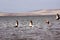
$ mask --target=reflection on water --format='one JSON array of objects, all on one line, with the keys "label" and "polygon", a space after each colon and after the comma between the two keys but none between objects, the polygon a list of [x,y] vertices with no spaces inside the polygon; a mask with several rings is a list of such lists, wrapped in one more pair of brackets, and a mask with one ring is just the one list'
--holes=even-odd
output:
[{"label": "reflection on water", "polygon": [[[60,40],[60,20],[56,20],[54,15],[50,16],[52,15],[47,15],[49,16],[29,16],[21,17],[17,16],[13,17],[12,16],[10,17],[0,17],[0,40]],[[29,27],[29,23],[31,19],[33,23],[33,27]],[[16,21],[17,19],[19,24],[17,28],[14,27],[16,23]],[[48,21],[52,24],[46,24],[44,20],[47,20],[45,19],[50,20]]]}]

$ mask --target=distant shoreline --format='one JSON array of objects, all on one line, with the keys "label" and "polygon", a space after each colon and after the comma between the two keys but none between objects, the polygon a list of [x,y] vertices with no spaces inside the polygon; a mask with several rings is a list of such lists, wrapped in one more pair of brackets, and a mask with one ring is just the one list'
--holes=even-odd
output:
[{"label": "distant shoreline", "polygon": [[[41,16],[56,16],[54,15],[31,15],[29,16],[16,16],[19,17],[33,17],[38,16],[36,17]],[[0,16],[1,17],[8,17],[8,15],[6,16]],[[12,17],[17,17],[15,16],[11,16]],[[9,16],[9,17],[10,17],[10,16]]]},{"label": "distant shoreline", "polygon": [[26,12],[14,13],[2,12],[0,12],[0,16],[35,16],[46,15],[56,15],[58,13],[60,16],[60,9],[50,9],[46,10],[40,10],[34,11]]}]

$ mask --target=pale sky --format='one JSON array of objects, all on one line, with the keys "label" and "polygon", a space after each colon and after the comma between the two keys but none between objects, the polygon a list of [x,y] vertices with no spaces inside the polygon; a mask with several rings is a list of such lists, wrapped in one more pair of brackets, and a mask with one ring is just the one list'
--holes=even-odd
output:
[{"label": "pale sky", "polygon": [[36,10],[45,9],[60,9],[60,0],[0,0],[0,12],[24,12]]}]

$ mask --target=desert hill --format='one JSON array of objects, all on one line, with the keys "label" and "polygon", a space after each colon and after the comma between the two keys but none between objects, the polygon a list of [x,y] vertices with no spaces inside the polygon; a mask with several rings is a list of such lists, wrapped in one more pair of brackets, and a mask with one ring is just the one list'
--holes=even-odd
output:
[{"label": "desert hill", "polygon": [[33,16],[44,15],[56,15],[57,13],[60,14],[60,9],[49,9],[45,10],[41,9],[43,10],[37,10],[26,12],[14,13],[10,13],[4,12],[0,12],[0,16]]}]

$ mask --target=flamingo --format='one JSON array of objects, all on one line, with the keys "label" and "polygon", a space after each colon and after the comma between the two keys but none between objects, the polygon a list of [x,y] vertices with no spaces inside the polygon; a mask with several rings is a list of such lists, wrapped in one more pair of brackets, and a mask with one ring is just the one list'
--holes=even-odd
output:
[{"label": "flamingo", "polygon": [[29,27],[32,27],[33,25],[32,19],[31,21],[30,19]]},{"label": "flamingo", "polygon": [[56,15],[56,20],[59,20],[60,18],[58,12]]},{"label": "flamingo", "polygon": [[19,24],[17,19],[16,22],[15,27],[18,27],[18,23]]}]

